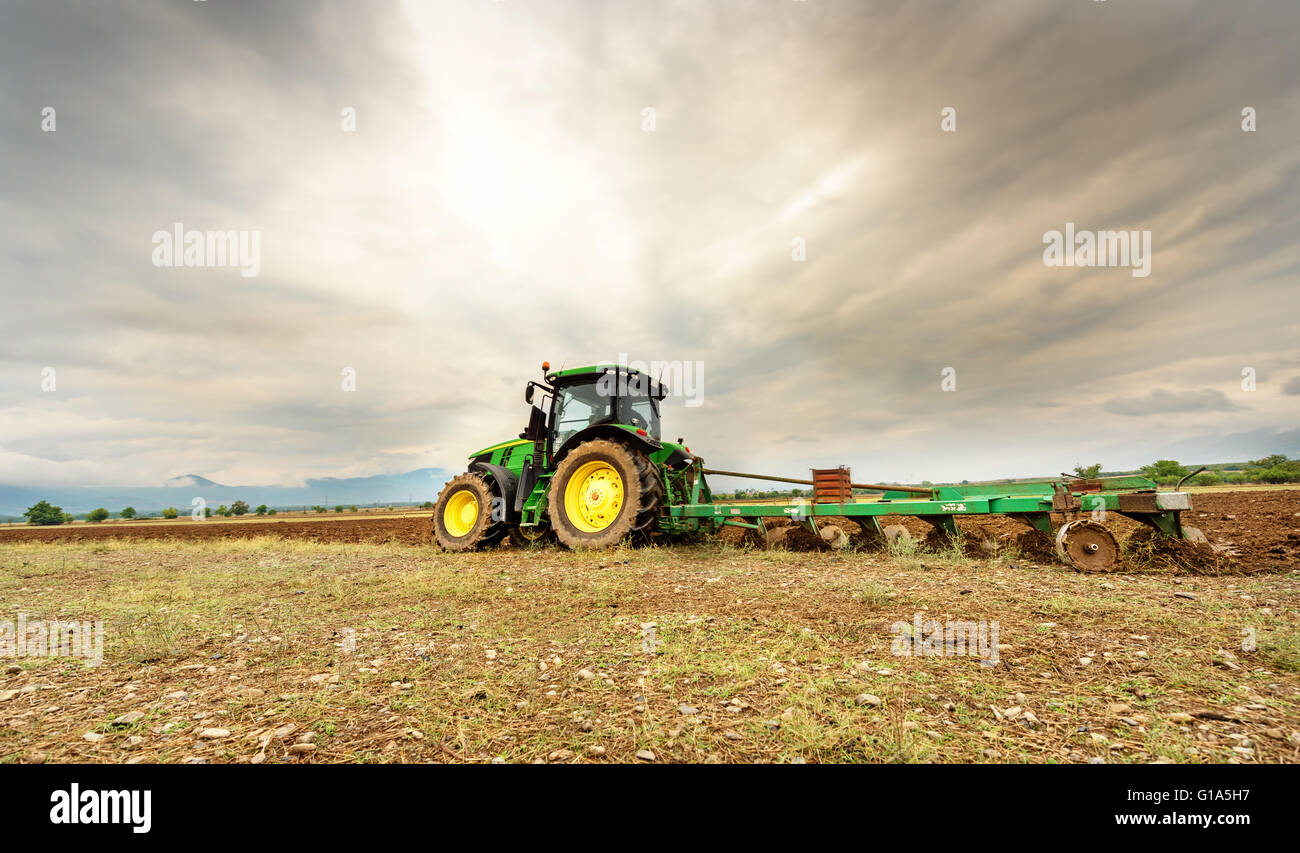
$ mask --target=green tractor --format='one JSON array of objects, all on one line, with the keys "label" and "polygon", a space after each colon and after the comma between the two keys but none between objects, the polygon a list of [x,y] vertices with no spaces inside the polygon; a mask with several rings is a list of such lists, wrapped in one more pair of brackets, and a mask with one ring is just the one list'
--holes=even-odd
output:
[{"label": "green tractor", "polygon": [[[881,544],[909,533],[905,527],[880,523],[889,516],[912,516],[952,539],[960,535],[959,517],[1001,514],[1055,539],[1058,557],[1080,571],[1113,571],[1120,563],[1120,547],[1105,522],[1109,512],[1140,522],[1166,537],[1204,543],[1204,535],[1180,521],[1193,506],[1180,485],[1162,493],[1150,479],[1127,476],[1008,481],[954,485],[856,484],[848,467],[812,469],[812,480],[710,469],[683,444],[661,440],[659,404],[668,390],[644,373],[623,365],[599,365],[552,372],[544,362],[542,383],[529,381],[524,395],[531,408],[528,426],[518,439],[497,444],[472,454],[468,471],[450,480],[439,495],[433,519],[436,539],[447,550],[464,551],[510,539],[523,547],[552,537],[570,548],[605,548],[632,537],[642,540],[740,526],[751,543],[763,549],[781,541],[789,525],[806,526],[814,544],[845,548],[848,538],[835,519],[851,519],[866,541]],[[800,499],[789,502],[714,501],[705,475],[764,480],[812,486],[812,502]],[[880,493],[877,499],[857,500],[854,491]]]},{"label": "green tractor", "polygon": [[684,445],[661,440],[659,406],[668,390],[644,373],[622,365],[595,365],[551,372],[548,362],[542,365],[544,382],[529,381],[524,395],[531,408],[528,425],[518,439],[495,444],[471,455],[468,471],[449,480],[438,497],[433,517],[436,540],[448,551],[465,551],[493,544],[507,537],[522,547],[553,537],[570,548],[604,548],[632,536],[645,540],[653,534],[685,533],[699,522],[669,516],[666,505],[711,499],[703,482],[702,463]]}]

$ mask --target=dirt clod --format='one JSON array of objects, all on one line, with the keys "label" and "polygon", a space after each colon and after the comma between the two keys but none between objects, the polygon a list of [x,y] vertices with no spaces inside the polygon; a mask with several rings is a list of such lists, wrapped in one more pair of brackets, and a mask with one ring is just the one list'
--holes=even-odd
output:
[{"label": "dirt clod", "polygon": [[1137,529],[1124,540],[1121,547],[1127,571],[1161,571],[1210,575],[1242,573],[1242,567],[1237,560],[1218,552],[1211,544],[1170,538],[1146,526]]}]

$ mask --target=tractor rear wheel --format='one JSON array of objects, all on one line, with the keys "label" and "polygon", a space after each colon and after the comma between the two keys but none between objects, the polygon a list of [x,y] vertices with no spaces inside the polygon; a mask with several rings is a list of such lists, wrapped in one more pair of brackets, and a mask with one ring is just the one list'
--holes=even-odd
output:
[{"label": "tractor rear wheel", "polygon": [[487,481],[477,473],[465,473],[452,478],[444,487],[436,501],[433,517],[435,537],[440,545],[448,551],[466,551],[496,542],[507,532],[504,522],[493,517],[493,502],[496,496]]},{"label": "tractor rear wheel", "polygon": [[548,503],[551,526],[560,542],[571,548],[603,548],[617,544],[633,531],[646,530],[657,517],[662,499],[662,485],[654,466],[647,458],[618,442],[599,439],[583,443],[567,455],[557,468],[550,485]]}]

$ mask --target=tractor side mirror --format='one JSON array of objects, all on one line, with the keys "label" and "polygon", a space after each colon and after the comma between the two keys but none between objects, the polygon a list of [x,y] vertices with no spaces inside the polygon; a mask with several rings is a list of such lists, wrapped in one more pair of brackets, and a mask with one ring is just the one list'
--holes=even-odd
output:
[{"label": "tractor side mirror", "polygon": [[533,402],[534,396],[534,392],[535,386],[530,382],[526,387],[525,396],[525,401],[530,404]]}]

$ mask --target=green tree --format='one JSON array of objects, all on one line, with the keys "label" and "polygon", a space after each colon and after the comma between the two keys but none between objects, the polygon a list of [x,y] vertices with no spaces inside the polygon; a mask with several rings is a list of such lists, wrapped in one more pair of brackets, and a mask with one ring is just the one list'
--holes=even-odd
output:
[{"label": "green tree", "polygon": [[126,519],[132,519],[137,516],[137,512],[134,507],[127,506],[122,509],[119,514],[120,517]]},{"label": "green tree", "polygon": [[56,525],[65,523],[67,518],[61,507],[51,505],[47,501],[43,500],[24,511],[23,515],[31,525]]},{"label": "green tree", "polygon": [[109,518],[110,514],[107,509],[101,507],[93,510],[87,515],[87,520],[91,522],[98,523]]},{"label": "green tree", "polygon": [[271,508],[267,510],[267,514],[271,516],[273,516],[277,514],[277,510],[273,508]]},{"label": "green tree", "polygon": [[358,509],[357,505],[350,505],[349,509],[351,512],[355,512],[359,510]]},{"label": "green tree", "polygon": [[176,519],[180,512],[174,507],[170,507],[163,509],[161,514],[164,519]]},{"label": "green tree", "polygon": [[232,514],[236,516],[241,516],[248,513],[250,510],[249,506],[244,500],[235,500],[230,508]]},{"label": "green tree", "polygon": [[1249,481],[1276,484],[1294,482],[1300,482],[1300,460],[1290,460],[1283,454],[1274,454],[1258,460],[1253,460],[1248,463],[1243,474]]},{"label": "green tree", "polygon": [[1150,478],[1158,481],[1162,479],[1179,478],[1188,473],[1188,469],[1174,460],[1163,459],[1142,467],[1141,472]]},{"label": "green tree", "polygon": [[334,509],[335,513],[340,513],[344,512],[344,507],[341,505],[336,505]]},{"label": "green tree", "polygon": [[1076,465],[1073,469],[1074,473],[1080,477],[1086,479],[1095,479],[1100,476],[1102,468],[1101,462],[1095,464],[1086,466],[1080,465]]},{"label": "green tree", "polygon": [[256,508],[255,513],[260,516],[265,516],[268,512],[268,508],[265,504],[261,504]]},{"label": "green tree", "polygon": [[204,518],[211,518],[213,514],[212,508],[205,506],[204,509]]}]

